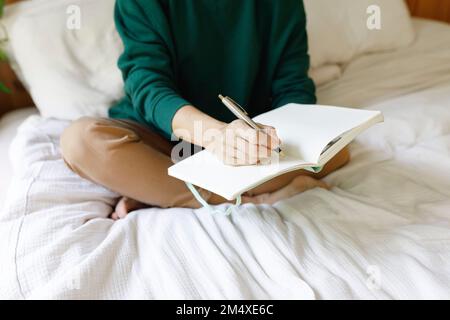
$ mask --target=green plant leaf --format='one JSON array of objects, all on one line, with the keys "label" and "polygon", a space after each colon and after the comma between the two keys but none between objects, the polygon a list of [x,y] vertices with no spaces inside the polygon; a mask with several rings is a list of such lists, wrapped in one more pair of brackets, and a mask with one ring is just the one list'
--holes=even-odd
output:
[{"label": "green plant leaf", "polygon": [[5,0],[0,0],[0,19],[3,15],[3,10],[5,2]]},{"label": "green plant leaf", "polygon": [[0,61],[7,61],[8,59],[7,55],[1,48],[0,50]]},{"label": "green plant leaf", "polygon": [[[4,83],[0,82],[0,92],[3,92],[9,94],[11,93],[11,91]],[[4,11],[5,0],[0,0],[0,19],[3,15]],[[7,60],[7,56],[5,52],[4,51],[0,49],[0,61],[5,61]]]},{"label": "green plant leaf", "polygon": [[12,93],[10,92],[12,91],[1,82],[0,83],[0,92],[3,92],[8,94]]}]

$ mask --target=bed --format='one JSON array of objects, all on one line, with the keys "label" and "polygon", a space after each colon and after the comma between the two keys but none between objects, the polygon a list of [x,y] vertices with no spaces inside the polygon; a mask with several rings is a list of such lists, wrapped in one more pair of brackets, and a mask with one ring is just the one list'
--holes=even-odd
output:
[{"label": "bed", "polygon": [[[412,45],[395,51],[362,55],[343,65],[341,77],[318,86],[319,103],[369,108],[383,111],[387,122],[363,134],[350,146],[352,159],[349,165],[326,178],[333,190],[312,190],[271,206],[244,205],[234,208],[230,216],[212,215],[205,209],[145,209],[133,212],[126,219],[115,222],[107,218],[118,195],[78,177],[65,166],[60,155],[59,136],[70,121],[34,115],[28,117],[19,128],[10,151],[14,175],[0,219],[0,297],[11,299],[354,299],[450,299],[450,25],[414,18],[415,41]],[[405,74],[411,65],[415,66],[413,73]]]},{"label": "bed", "polygon": [[8,156],[9,152],[9,148],[13,139],[16,135],[18,126],[27,118],[31,115],[37,113],[37,109],[33,107],[29,107],[11,112],[6,115],[0,119],[0,153],[2,156],[0,159],[0,207],[4,202],[5,197],[12,178],[12,166],[10,160]]}]

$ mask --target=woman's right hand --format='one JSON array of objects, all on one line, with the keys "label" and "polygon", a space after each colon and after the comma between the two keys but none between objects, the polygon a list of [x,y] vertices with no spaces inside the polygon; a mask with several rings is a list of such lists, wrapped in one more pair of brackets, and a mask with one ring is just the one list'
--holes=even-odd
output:
[{"label": "woman's right hand", "polygon": [[215,132],[205,147],[208,151],[212,153],[226,165],[237,166],[241,166],[256,165],[260,163],[269,163],[273,153],[280,145],[280,141],[276,133],[275,128],[269,126],[259,125],[263,129],[258,130],[254,129],[249,126],[242,120],[235,120],[229,124],[225,125]]}]

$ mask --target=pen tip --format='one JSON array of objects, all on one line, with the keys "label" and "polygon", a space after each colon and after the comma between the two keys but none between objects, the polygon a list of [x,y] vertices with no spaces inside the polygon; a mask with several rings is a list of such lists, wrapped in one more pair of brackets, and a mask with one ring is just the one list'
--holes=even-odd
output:
[{"label": "pen tip", "polygon": [[223,100],[224,98],[220,93],[218,97],[219,97],[219,99]]}]

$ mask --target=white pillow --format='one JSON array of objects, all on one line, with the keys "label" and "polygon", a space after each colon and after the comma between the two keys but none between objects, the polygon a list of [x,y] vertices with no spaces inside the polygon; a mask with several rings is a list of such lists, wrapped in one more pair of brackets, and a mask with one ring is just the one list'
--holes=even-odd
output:
[{"label": "white pillow", "polygon": [[[4,9],[4,15],[1,22],[5,27],[9,34],[10,33],[14,24],[19,16],[23,14],[35,6],[35,2],[29,1],[22,1],[7,5]],[[11,46],[11,42],[7,40],[1,48],[7,53],[8,58],[8,62],[24,86],[28,89],[28,86],[24,78],[21,70],[17,62]]]},{"label": "white pillow", "polygon": [[[403,0],[304,0],[307,17],[307,25],[312,68],[327,64],[342,64],[351,61],[354,57],[365,53],[397,49],[411,44],[414,39],[414,31],[410,15],[407,7]],[[381,30],[369,30],[367,26],[367,20],[370,16],[367,12],[367,8],[372,5],[378,5],[381,10]]]},{"label": "white pillow", "polygon": [[[24,79],[34,101],[43,116],[71,120],[85,115],[100,116],[105,116],[109,107],[117,100],[123,96],[123,83],[120,71],[117,67],[117,60],[123,50],[122,43],[115,28],[113,18],[114,0],[40,0],[19,15],[10,26],[9,32],[12,50],[23,74]],[[72,5],[77,5],[81,10],[81,28],[72,30],[67,27],[67,21],[70,15],[67,10]]]}]

